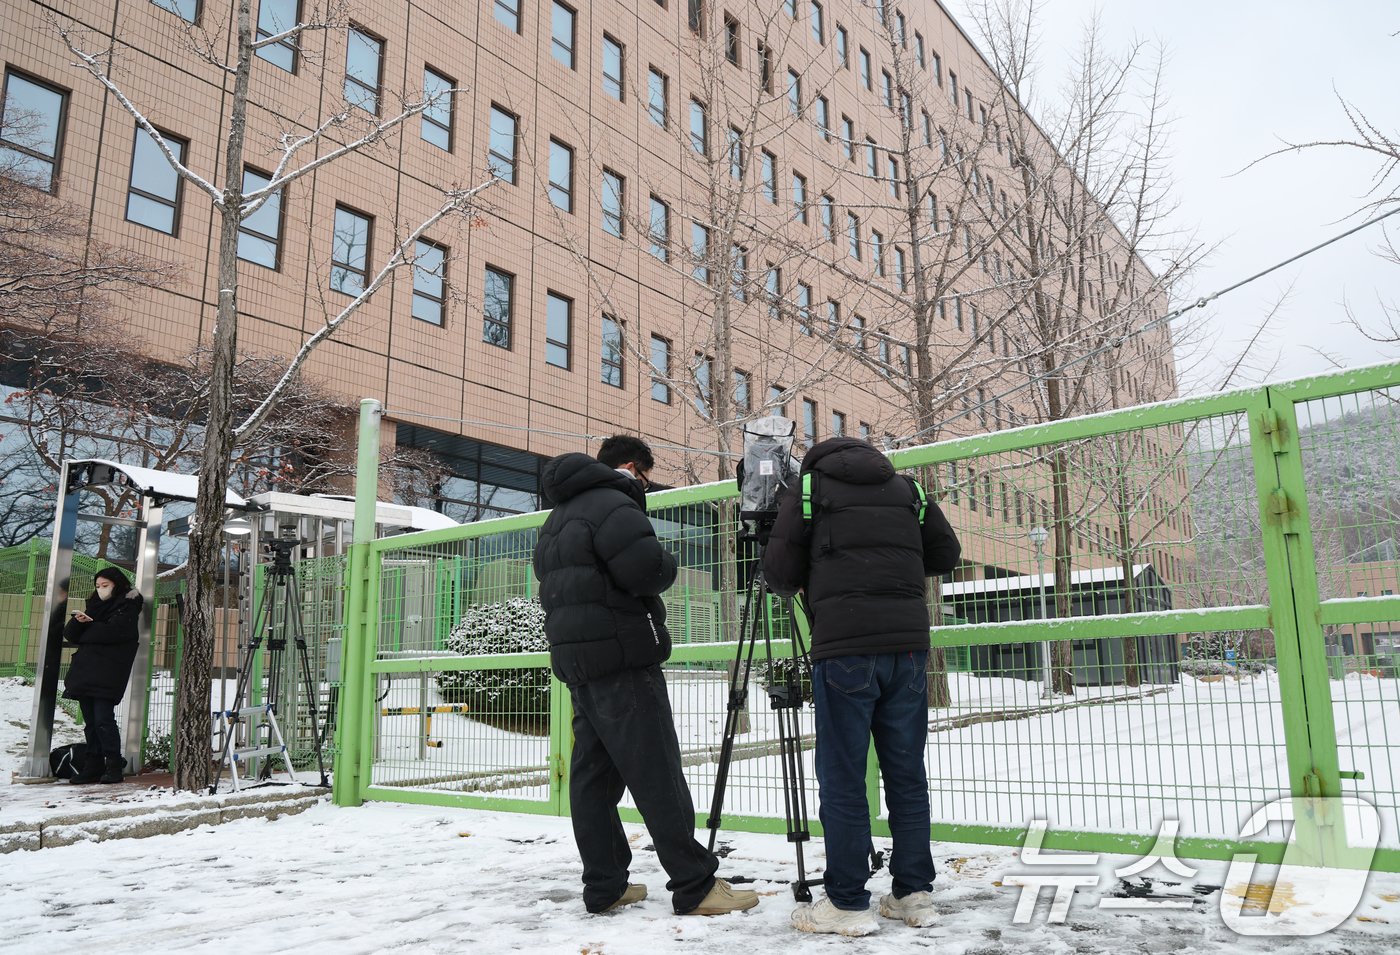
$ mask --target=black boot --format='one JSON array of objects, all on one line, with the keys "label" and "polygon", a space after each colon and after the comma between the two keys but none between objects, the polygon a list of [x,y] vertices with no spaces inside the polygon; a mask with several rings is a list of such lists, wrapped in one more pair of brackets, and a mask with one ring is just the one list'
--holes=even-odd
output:
[{"label": "black boot", "polygon": [[121,756],[107,757],[105,761],[105,770],[100,777],[100,783],[121,783],[124,779],[123,771],[127,761]]},{"label": "black boot", "polygon": [[97,782],[104,772],[104,759],[99,753],[90,753],[85,756],[81,769],[69,780],[70,784],[91,784]]}]

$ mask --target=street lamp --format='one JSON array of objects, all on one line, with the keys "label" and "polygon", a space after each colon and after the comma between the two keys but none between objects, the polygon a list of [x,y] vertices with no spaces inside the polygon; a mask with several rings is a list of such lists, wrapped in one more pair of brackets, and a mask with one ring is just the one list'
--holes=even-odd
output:
[{"label": "street lamp", "polygon": [[[1050,532],[1044,527],[1035,525],[1027,533],[1035,549],[1039,590],[1039,619],[1048,620],[1045,585],[1043,566],[1045,554],[1045,545]],[[1042,698],[1047,699],[1053,697],[1052,681],[1053,677],[1051,661],[1051,641],[1046,641],[1041,644],[1044,687]]]}]

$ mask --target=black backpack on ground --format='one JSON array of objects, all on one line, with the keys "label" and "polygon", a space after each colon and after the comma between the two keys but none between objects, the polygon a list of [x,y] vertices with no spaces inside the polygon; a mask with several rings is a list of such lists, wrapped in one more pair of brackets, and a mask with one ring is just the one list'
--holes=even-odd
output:
[{"label": "black backpack on ground", "polygon": [[72,779],[79,771],[87,756],[87,745],[83,743],[72,743],[52,749],[49,759],[52,774],[55,778],[64,779]]}]

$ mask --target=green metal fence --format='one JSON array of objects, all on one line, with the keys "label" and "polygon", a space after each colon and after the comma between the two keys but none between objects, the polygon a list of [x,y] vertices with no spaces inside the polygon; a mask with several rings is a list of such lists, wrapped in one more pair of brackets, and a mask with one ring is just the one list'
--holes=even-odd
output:
[{"label": "green metal fence", "polygon": [[[1226,858],[1241,850],[1277,863],[1282,842],[1240,839],[1241,823],[1262,805],[1288,795],[1359,796],[1376,805],[1384,837],[1373,867],[1400,871],[1400,693],[1395,654],[1400,633],[1400,508],[1391,474],[1400,450],[1400,364],[954,439],[890,454],[894,466],[917,476],[938,500],[963,540],[965,565],[935,586],[929,754],[934,839],[1016,845],[1033,819],[1047,820],[1046,847],[1145,855],[1164,819],[1180,820],[1175,850],[1185,857]],[[363,603],[347,610],[347,660],[352,662],[342,729],[356,740],[337,769],[337,800],[377,799],[566,814],[570,715],[567,691],[543,675],[546,653],[501,653],[540,639],[525,601],[533,592],[529,561],[541,513],[362,544]],[[667,672],[688,778],[699,807],[708,807],[725,714],[726,664],[733,658],[743,576],[753,556],[735,536],[732,483],[654,494],[649,508],[660,537],[678,555],[682,575],[666,601],[677,645]],[[782,831],[782,796],[774,724],[763,693],[754,690],[730,775],[725,824],[733,828]],[[484,633],[478,652],[462,653],[464,631]],[[799,728],[810,746],[811,712],[804,710]]]}]

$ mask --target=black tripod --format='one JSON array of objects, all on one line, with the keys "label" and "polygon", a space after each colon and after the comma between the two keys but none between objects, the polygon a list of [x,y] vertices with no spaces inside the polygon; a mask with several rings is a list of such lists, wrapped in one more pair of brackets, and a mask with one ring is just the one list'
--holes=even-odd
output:
[{"label": "black tripod", "polygon": [[[302,629],[300,600],[291,556],[301,542],[295,539],[278,538],[266,544],[273,560],[267,569],[261,606],[254,616],[254,622],[238,673],[233,709],[224,713],[230,719],[222,750],[224,762],[232,750],[233,756],[267,754],[280,748],[251,746],[247,751],[235,749],[237,725],[254,712],[276,714],[280,701],[285,654],[289,635],[294,643],[310,717],[311,729],[321,786],[329,785],[323,757],[322,735],[318,724],[317,703],[318,687],[312,677],[306,640]],[[262,707],[243,706],[264,635],[267,641],[267,691]],[[258,777],[267,781],[271,772],[271,760],[263,760]],[[216,792],[219,780],[217,776],[210,792]]]}]

